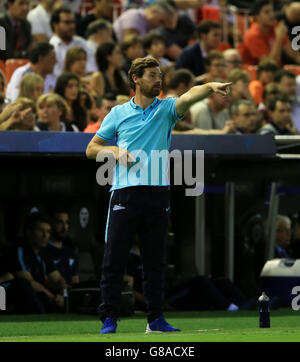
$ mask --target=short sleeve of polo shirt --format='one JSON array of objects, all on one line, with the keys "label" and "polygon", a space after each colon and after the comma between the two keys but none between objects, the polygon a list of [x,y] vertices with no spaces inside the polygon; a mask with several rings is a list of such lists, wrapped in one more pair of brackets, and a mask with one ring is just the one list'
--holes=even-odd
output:
[{"label": "short sleeve of polo shirt", "polygon": [[116,135],[116,116],[115,111],[116,110],[112,109],[109,114],[105,117],[100,127],[96,133],[97,136],[103,139],[108,141],[114,139]]},{"label": "short sleeve of polo shirt", "polygon": [[185,116],[178,116],[176,110],[176,102],[178,98],[170,98],[172,97],[165,99],[164,102],[165,111],[169,114],[170,114],[172,123],[174,123],[174,124],[178,121],[184,117]]}]

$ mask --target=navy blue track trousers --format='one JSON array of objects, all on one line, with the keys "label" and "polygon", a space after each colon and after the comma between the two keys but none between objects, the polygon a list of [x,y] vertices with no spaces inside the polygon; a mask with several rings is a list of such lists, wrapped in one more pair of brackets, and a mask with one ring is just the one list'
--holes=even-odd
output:
[{"label": "navy blue track trousers", "polygon": [[138,237],[143,267],[143,289],[147,304],[147,318],[149,323],[162,315],[164,298],[164,278],[167,235],[169,208],[169,191],[168,186],[134,186],[113,191],[110,199],[106,231],[106,241],[102,269],[102,273],[100,285],[102,302],[98,309],[101,321],[108,317],[113,318],[119,318],[121,293],[124,275],[126,268],[129,254],[132,244]]}]

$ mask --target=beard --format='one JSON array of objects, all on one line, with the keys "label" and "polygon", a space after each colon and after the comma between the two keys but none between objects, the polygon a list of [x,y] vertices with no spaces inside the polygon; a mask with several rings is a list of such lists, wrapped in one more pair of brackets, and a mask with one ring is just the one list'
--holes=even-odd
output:
[{"label": "beard", "polygon": [[142,85],[144,86],[141,86],[140,90],[142,94],[143,95],[148,98],[153,98],[159,95],[161,91],[161,85],[160,87],[154,86],[150,87],[146,85]]}]

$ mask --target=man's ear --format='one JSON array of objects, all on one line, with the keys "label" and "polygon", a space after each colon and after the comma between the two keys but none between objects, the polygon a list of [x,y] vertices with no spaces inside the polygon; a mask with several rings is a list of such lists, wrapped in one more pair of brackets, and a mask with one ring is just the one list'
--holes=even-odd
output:
[{"label": "man's ear", "polygon": [[136,84],[137,84],[137,82],[138,78],[136,74],[133,74],[132,77],[133,82]]}]

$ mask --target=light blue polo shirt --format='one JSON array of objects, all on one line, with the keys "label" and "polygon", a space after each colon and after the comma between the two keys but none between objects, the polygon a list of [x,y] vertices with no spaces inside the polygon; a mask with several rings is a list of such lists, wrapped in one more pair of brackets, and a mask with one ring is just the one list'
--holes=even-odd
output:
[{"label": "light blue polo shirt", "polygon": [[144,110],[139,106],[134,103],[134,97],[130,101],[122,105],[115,106],[105,118],[96,134],[99,137],[107,141],[112,140],[116,137],[116,142],[117,146],[127,150],[134,155],[137,161],[130,167],[117,164],[114,170],[114,177],[111,191],[130,186],[146,185],[155,186],[165,186],[169,185],[168,174],[168,152],[171,140],[171,133],[176,123],[181,118],[176,114],[175,103],[177,98],[160,99],[156,97],[151,105]]}]

